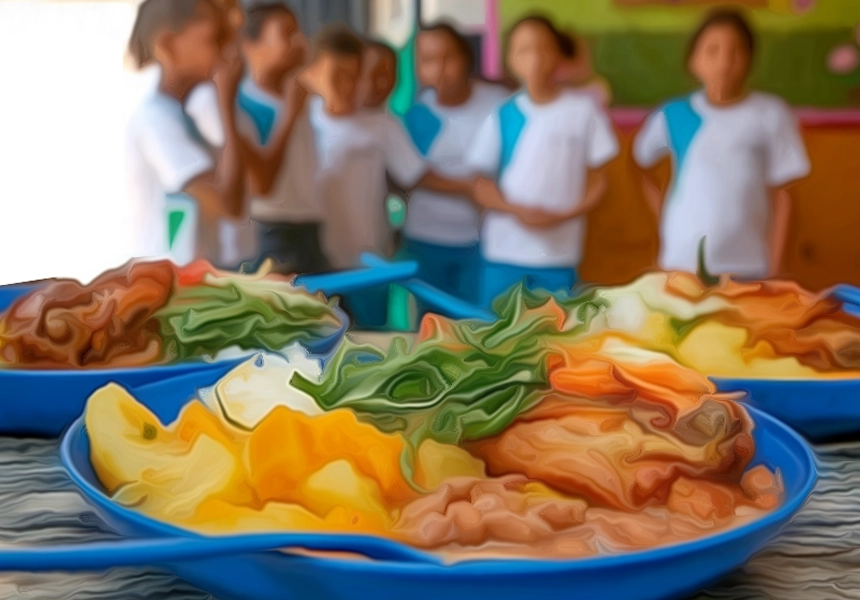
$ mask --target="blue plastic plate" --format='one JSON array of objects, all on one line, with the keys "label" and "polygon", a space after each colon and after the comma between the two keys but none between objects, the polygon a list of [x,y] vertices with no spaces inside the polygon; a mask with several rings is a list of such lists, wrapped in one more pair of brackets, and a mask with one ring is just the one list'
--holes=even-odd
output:
[{"label": "blue plastic plate", "polygon": [[[429,561],[397,559],[367,561],[300,556],[270,551],[253,551],[253,536],[207,538],[186,532],[112,503],[94,473],[89,458],[89,441],[81,419],[64,436],[60,455],[72,478],[108,524],[123,534],[136,537],[114,545],[118,552],[108,547],[90,548],[86,554],[71,549],[53,553],[51,566],[63,570],[74,570],[110,562],[112,555],[129,564],[128,555],[138,549],[141,562],[165,565],[181,577],[222,600],[253,598],[268,600],[300,599],[447,600],[474,600],[478,598],[516,599],[537,594],[549,598],[587,599],[600,598],[635,598],[642,600],[683,598],[745,563],[787,523],[806,500],[814,485],[816,476],[813,455],[803,439],[777,420],[753,408],[749,410],[756,424],[757,453],[753,461],[781,471],[787,499],[779,509],[752,523],[695,541],[648,551],[570,561],[525,560],[475,560],[448,566]],[[257,549],[272,548],[272,536],[257,536]],[[302,538],[312,540],[346,536],[306,535]],[[27,563],[39,568],[39,554],[34,554]],[[326,544],[310,543],[304,547],[320,547]],[[3,568],[21,567],[18,561]],[[402,546],[404,556],[409,556],[409,549]]]},{"label": "blue plastic plate", "polygon": [[[250,353],[245,356],[211,362],[195,360],[172,365],[98,370],[18,370],[10,368],[0,368],[0,435],[47,437],[59,437],[72,422],[83,413],[87,398],[96,390],[111,382],[120,384],[135,391],[135,396],[165,422],[172,422],[195,390],[213,385],[234,368],[251,357]],[[330,355],[336,349],[348,326],[348,316],[338,309],[337,313],[343,326],[331,336],[304,343],[310,353],[322,357]],[[165,389],[142,387],[156,382],[173,382],[172,386]],[[189,396],[182,396],[183,390]]]},{"label": "blue plastic plate", "polygon": [[0,313],[4,312],[7,309],[20,297],[39,287],[38,284],[15,284],[13,285],[8,285],[0,286]]},{"label": "blue plastic plate", "polygon": [[753,379],[710,377],[720,391],[746,393],[745,404],[757,407],[781,420],[810,439],[819,440],[856,433],[860,433],[860,379]]},{"label": "blue plastic plate", "polygon": [[[212,385],[247,358],[241,358],[214,362],[192,361],[174,365],[102,370],[52,371],[0,369],[0,435],[47,437],[59,437],[72,422],[83,413],[87,398],[96,390],[111,382],[117,383],[134,390],[146,384],[175,378],[180,379],[191,389]],[[150,405],[150,397],[144,392],[134,393],[145,404]]]}]

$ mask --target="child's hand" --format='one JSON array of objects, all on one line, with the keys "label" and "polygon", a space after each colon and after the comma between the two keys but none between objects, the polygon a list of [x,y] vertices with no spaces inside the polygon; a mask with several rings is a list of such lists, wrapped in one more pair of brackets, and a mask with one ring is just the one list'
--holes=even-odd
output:
[{"label": "child's hand", "polygon": [[559,225],[563,220],[559,214],[536,208],[527,208],[523,207],[517,212],[517,216],[521,222],[530,227],[539,228],[550,228]]},{"label": "child's hand", "polygon": [[222,54],[223,59],[219,64],[214,75],[213,80],[222,97],[229,99],[231,102],[235,101],[235,97],[238,92],[238,88],[244,71],[244,64],[238,48],[234,43],[225,48]]},{"label": "child's hand", "polygon": [[286,114],[291,118],[293,118],[300,113],[304,106],[308,93],[306,89],[301,85],[295,76],[286,80],[283,92],[284,109]]},{"label": "child's hand", "polygon": [[474,182],[472,197],[476,204],[485,209],[500,210],[506,210],[508,206],[503,197],[495,182],[484,178],[479,178]]}]

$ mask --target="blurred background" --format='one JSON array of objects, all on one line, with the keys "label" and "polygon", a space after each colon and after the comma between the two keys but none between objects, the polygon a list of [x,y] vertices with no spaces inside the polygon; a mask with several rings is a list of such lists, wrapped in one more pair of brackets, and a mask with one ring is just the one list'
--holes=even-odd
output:
[{"label": "blurred background", "polygon": [[[0,71],[4,92],[0,97],[0,224],[0,284],[61,275],[87,280],[125,260],[127,240],[120,223],[127,223],[122,142],[126,116],[142,86],[126,60],[125,47],[137,4],[132,0],[76,1],[0,0]],[[612,165],[610,194],[591,217],[582,277],[593,282],[618,283],[629,280],[654,263],[657,249],[657,226],[646,206],[629,157],[629,140],[648,110],[665,99],[695,88],[681,61],[688,37],[705,11],[722,2],[694,0],[289,0],[310,35],[329,22],[346,22],[360,32],[381,37],[401,51],[400,80],[390,106],[396,113],[405,110],[414,92],[411,58],[413,37],[418,24],[447,20],[469,36],[479,57],[480,74],[491,79],[503,78],[500,40],[507,27],[526,13],[540,11],[553,18],[562,29],[574,31],[589,47],[594,71],[605,79],[612,93],[611,113],[626,147],[623,156]],[[781,95],[797,109],[813,165],[813,175],[795,189],[795,207],[785,270],[813,290],[839,282],[860,283],[860,0],[744,0],[732,3],[748,7],[760,40],[751,86]]]}]

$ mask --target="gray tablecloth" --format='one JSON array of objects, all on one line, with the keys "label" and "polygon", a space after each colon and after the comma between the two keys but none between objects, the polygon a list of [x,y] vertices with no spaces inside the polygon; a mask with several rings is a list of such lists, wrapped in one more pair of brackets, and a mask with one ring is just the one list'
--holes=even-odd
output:
[{"label": "gray tablecloth", "polygon": [[[783,533],[744,568],[732,574],[717,585],[699,594],[697,598],[799,600],[860,598],[860,442],[818,447],[819,481],[810,501]],[[58,457],[56,441],[0,439],[0,542],[28,544],[82,543],[115,539],[98,520],[67,477]],[[59,599],[201,599],[212,597],[165,572],[152,569],[118,569],[102,574],[0,574],[0,598]]]}]

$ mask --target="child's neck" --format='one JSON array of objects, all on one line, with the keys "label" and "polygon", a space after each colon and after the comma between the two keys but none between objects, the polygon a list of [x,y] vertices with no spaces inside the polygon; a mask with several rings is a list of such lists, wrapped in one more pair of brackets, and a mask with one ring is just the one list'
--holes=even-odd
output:
[{"label": "child's neck", "polygon": [[529,96],[536,104],[544,104],[549,103],[556,99],[560,92],[560,88],[552,82],[539,82],[541,83],[526,84],[526,89]]},{"label": "child's neck", "polygon": [[443,106],[454,107],[459,106],[467,102],[471,96],[472,92],[472,85],[471,81],[467,81],[465,84],[455,89],[437,90],[437,100],[439,104]]},{"label": "child's neck", "polygon": [[191,81],[168,69],[162,67],[162,73],[158,89],[163,93],[176,99],[182,103],[184,103],[189,93],[199,82]]},{"label": "child's neck", "polygon": [[355,114],[357,110],[354,102],[349,102],[341,99],[333,98],[324,98],[324,107],[327,114],[337,117],[343,117]]},{"label": "child's neck", "polygon": [[284,83],[287,79],[288,71],[282,70],[267,71],[260,69],[252,70],[252,78],[256,86],[262,90],[278,97],[282,96]]},{"label": "child's neck", "polygon": [[745,98],[747,92],[743,87],[734,90],[718,89],[705,87],[704,91],[709,103],[716,106],[729,106],[737,103],[741,101]]}]

